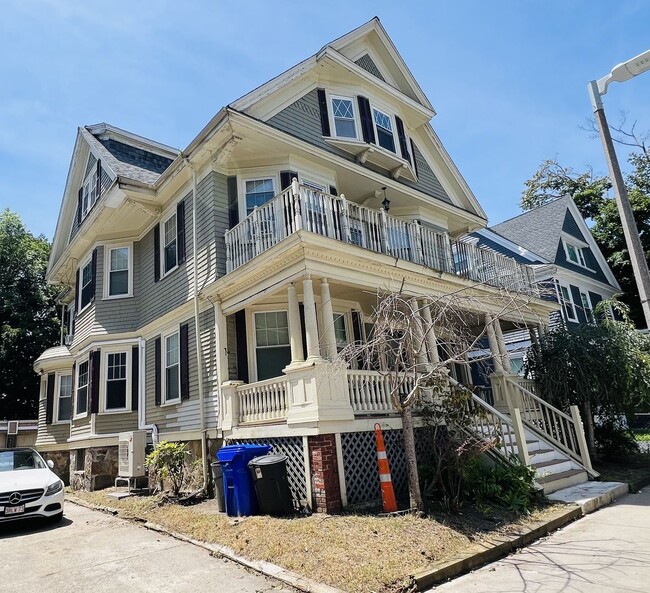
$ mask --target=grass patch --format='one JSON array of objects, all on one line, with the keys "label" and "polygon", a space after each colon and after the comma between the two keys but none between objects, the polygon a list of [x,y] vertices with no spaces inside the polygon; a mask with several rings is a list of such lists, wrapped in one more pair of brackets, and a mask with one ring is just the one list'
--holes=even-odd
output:
[{"label": "grass patch", "polygon": [[168,504],[160,497],[130,497],[118,501],[106,496],[107,491],[90,493],[78,492],[73,494],[91,503],[118,509],[121,516],[142,518],[205,542],[222,544],[249,558],[268,561],[295,572],[353,593],[407,591],[398,583],[408,583],[410,574],[430,563],[453,558],[471,545],[497,535],[516,533],[525,524],[541,520],[557,509],[557,505],[538,509],[527,517],[507,516],[483,517],[473,511],[452,517],[420,518],[412,515],[382,518],[372,515],[351,514],[335,515],[314,514],[310,517],[291,518],[251,517],[235,520],[217,512],[215,501],[208,501],[189,507]]},{"label": "grass patch", "polygon": [[635,440],[645,442],[650,442],[650,431],[649,429],[645,429],[643,430],[634,430],[632,431],[634,435]]},{"label": "grass patch", "polygon": [[607,481],[625,482],[630,484],[650,480],[650,454],[642,453],[636,453],[621,456],[611,459],[599,459],[594,462],[595,469],[601,474],[600,480]]}]

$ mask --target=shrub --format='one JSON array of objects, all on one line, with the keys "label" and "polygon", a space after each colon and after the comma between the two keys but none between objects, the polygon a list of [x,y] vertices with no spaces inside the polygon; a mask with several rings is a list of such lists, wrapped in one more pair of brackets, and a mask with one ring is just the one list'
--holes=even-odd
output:
[{"label": "shrub", "polygon": [[184,443],[161,441],[145,459],[145,466],[153,470],[155,476],[160,480],[161,484],[167,479],[171,485],[172,494],[178,496],[183,485],[185,476],[187,459],[190,454]]},{"label": "shrub", "polygon": [[637,453],[639,449],[634,435],[625,424],[616,418],[607,418],[595,424],[594,431],[594,437],[597,451],[599,455],[606,458],[616,457],[623,455]]}]

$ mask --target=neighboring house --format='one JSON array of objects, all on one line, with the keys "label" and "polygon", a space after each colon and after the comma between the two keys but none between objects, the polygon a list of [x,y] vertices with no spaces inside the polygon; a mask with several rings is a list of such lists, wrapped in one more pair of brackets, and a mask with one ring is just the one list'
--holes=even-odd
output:
[{"label": "neighboring house", "polygon": [[[338,511],[342,506],[380,497],[372,426],[382,421],[397,490],[406,486],[400,424],[379,371],[344,369],[330,361],[344,344],[365,338],[376,292],[400,289],[417,299],[471,289],[475,306],[466,314],[497,337],[514,326],[515,319],[493,320],[496,309],[489,298],[507,287],[527,303],[515,320],[535,326],[558,306],[539,298],[529,267],[502,256],[487,278],[473,267],[482,250],[465,245],[462,266],[453,257],[455,238],[486,225],[485,214],[429,124],[435,112],[377,18],[322,48],[319,52],[219,111],[183,152],[105,124],[79,128],[47,271],[47,281],[60,286],[68,314],[66,344],[45,351],[33,365],[42,378],[37,447],[48,455],[70,458],[71,486],[93,489],[110,484],[116,475],[118,432],[140,429],[148,432],[149,439],[187,441],[198,453],[211,456],[222,442],[263,440],[288,456],[289,477],[294,492],[316,510]],[[422,427],[418,429],[420,451],[428,446]]]},{"label": "neighboring house", "polygon": [[[560,323],[571,325],[590,323],[594,321],[594,309],[599,302],[610,299],[620,291],[620,287],[573,200],[566,196],[490,227],[476,231],[465,238],[481,248],[490,249],[533,267],[538,281],[547,287],[546,297],[560,303],[559,311],[551,313],[549,320],[550,329]],[[510,356],[513,371],[521,372],[526,351],[531,343],[529,332],[524,330],[505,333],[504,337]]]},{"label": "neighboring house", "polygon": [[36,440],[38,424],[37,420],[9,420],[7,421],[0,421],[0,448],[7,447],[27,447],[34,446]]}]

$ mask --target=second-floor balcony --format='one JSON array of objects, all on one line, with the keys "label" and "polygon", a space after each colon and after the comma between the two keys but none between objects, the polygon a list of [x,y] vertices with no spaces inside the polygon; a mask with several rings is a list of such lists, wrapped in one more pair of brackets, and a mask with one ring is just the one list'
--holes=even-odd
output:
[{"label": "second-floor balcony", "polygon": [[437,231],[420,223],[389,215],[385,210],[371,209],[345,199],[345,195],[335,196],[299,184],[294,180],[293,184],[261,207],[257,207],[241,222],[226,232],[227,272],[231,272],[268,250],[292,234],[303,230],[375,252],[488,285],[533,295],[539,295],[532,269],[508,257],[466,242],[453,242],[447,233]]}]

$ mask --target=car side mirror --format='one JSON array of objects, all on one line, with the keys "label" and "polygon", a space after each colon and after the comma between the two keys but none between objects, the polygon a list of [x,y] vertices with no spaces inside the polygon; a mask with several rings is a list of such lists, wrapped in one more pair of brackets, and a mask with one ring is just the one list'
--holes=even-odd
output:
[{"label": "car side mirror", "polygon": [[47,462],[46,462],[49,469],[52,470],[54,469],[54,462],[50,459],[51,460],[47,460]]}]

